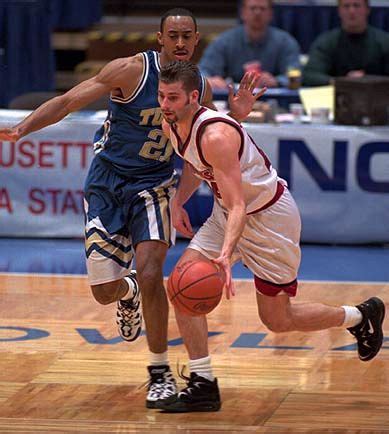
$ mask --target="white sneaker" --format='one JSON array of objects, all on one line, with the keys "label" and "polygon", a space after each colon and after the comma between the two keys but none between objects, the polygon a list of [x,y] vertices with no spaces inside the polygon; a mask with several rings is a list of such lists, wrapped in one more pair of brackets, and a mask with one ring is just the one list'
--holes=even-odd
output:
[{"label": "white sneaker", "polygon": [[148,387],[148,392],[146,400],[146,407],[159,409],[159,400],[163,400],[177,393],[177,389],[176,382],[171,371],[169,366],[165,365],[155,366],[152,365],[147,367],[150,377]]},{"label": "white sneaker", "polygon": [[130,342],[136,340],[141,333],[142,325],[141,295],[137,280],[135,271],[131,271],[128,276],[134,284],[134,294],[132,298],[128,300],[119,300],[117,303],[117,307],[116,322],[118,327],[118,331],[122,339]]}]

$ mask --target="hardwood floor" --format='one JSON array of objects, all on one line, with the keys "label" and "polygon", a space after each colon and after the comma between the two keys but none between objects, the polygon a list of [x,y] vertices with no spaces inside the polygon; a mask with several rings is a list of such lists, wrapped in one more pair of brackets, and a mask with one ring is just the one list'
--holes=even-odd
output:
[{"label": "hardwood floor", "polygon": [[[358,361],[352,336],[341,328],[312,333],[290,333],[277,335],[268,331],[258,320],[252,282],[241,280],[236,283],[238,294],[232,301],[223,300],[220,306],[209,316],[210,346],[214,368],[221,390],[223,406],[220,412],[171,415],[146,409],[144,404],[146,391],[148,354],[145,335],[132,344],[121,341],[117,334],[114,318],[115,306],[100,306],[93,300],[85,277],[1,274],[0,279],[0,432],[53,433],[178,433],[183,434],[218,433],[374,433],[389,432],[389,345],[384,346],[377,358],[367,363]],[[329,304],[356,304],[372,295],[377,295],[389,303],[389,285],[301,283],[297,301],[322,301]],[[172,368],[188,362],[172,313],[169,328],[169,351]]]}]

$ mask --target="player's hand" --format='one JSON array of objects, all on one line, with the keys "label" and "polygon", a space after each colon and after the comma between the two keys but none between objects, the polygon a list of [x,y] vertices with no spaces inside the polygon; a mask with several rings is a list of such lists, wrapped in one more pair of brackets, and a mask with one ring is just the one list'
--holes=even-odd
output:
[{"label": "player's hand", "polygon": [[234,94],[233,84],[228,86],[229,95],[228,99],[230,110],[230,114],[237,120],[244,120],[252,110],[254,103],[265,93],[267,89],[266,87],[256,90],[259,86],[261,79],[261,74],[255,71],[250,71],[245,73],[239,85],[238,91]]},{"label": "player's hand", "polygon": [[15,128],[0,128],[0,140],[6,141],[15,142],[20,139],[21,136]]},{"label": "player's hand", "polygon": [[235,289],[232,280],[232,275],[231,271],[230,258],[222,255],[217,258],[211,261],[214,263],[218,266],[222,273],[224,278],[225,283],[224,288],[226,294],[226,298],[229,300],[231,296],[235,296]]},{"label": "player's hand", "polygon": [[191,225],[189,216],[185,209],[180,205],[173,199],[171,208],[172,222],[175,229],[183,235],[190,238],[194,237],[194,232]]}]

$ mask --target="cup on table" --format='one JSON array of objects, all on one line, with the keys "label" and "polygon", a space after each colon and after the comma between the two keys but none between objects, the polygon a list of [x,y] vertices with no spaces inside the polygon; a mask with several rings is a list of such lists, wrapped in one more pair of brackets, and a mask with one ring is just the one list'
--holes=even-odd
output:
[{"label": "cup on table", "polygon": [[287,72],[288,82],[288,88],[292,90],[295,90],[300,88],[301,84],[301,71],[297,68],[289,68]]},{"label": "cup on table", "polygon": [[330,112],[328,108],[322,107],[318,107],[316,108],[312,108],[311,111],[311,123],[322,124],[328,124],[329,122],[329,116]]},{"label": "cup on table", "polygon": [[304,114],[304,108],[302,104],[298,103],[293,103],[289,105],[290,112],[293,116],[294,120],[294,122],[298,123],[302,121],[302,117]]}]

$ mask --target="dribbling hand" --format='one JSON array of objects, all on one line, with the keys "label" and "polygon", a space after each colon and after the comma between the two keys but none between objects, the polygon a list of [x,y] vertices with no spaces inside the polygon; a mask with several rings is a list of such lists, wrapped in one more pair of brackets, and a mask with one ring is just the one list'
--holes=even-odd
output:
[{"label": "dribbling hand", "polygon": [[211,261],[214,263],[218,266],[224,276],[225,285],[224,286],[226,297],[228,300],[232,297],[230,296],[235,296],[235,290],[232,278],[230,260],[228,257],[222,255],[217,258]]}]

